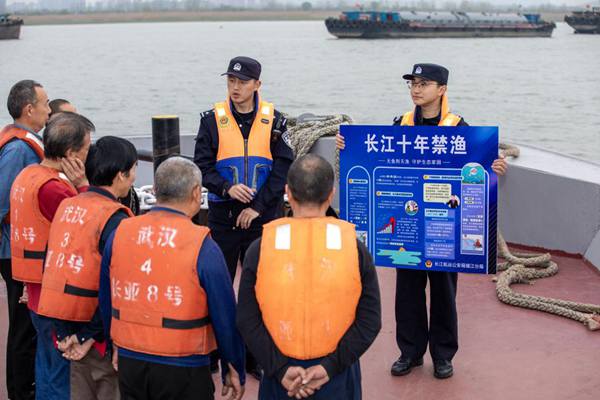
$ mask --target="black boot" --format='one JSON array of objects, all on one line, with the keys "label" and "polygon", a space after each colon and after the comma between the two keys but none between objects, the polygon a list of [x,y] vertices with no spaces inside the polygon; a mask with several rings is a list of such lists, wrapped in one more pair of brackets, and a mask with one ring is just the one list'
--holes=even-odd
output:
[{"label": "black boot", "polygon": [[401,376],[406,375],[410,373],[413,367],[415,367],[423,365],[423,358],[412,359],[412,358],[402,356],[395,361],[391,368],[391,374],[394,376]]},{"label": "black boot", "polygon": [[434,376],[439,379],[445,379],[451,377],[453,374],[453,368],[451,360],[434,360]]}]

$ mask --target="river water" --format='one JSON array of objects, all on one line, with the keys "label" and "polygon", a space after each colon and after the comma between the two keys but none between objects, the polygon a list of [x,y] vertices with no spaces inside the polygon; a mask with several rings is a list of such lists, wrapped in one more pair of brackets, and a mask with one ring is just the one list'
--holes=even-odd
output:
[{"label": "river water", "polygon": [[[51,98],[68,98],[97,125],[98,135],[149,134],[152,114],[176,114],[181,117],[181,132],[196,132],[200,113],[225,97],[225,78],[220,76],[232,56],[247,55],[259,59],[263,65],[263,97],[274,103],[279,110],[294,115],[306,112],[321,114],[345,113],[353,117],[358,124],[390,124],[394,116],[410,109],[412,105],[402,74],[410,71],[414,62],[436,62],[450,68],[449,97],[453,111],[460,114],[472,125],[499,125],[501,140],[531,144],[600,163],[600,35],[575,35],[565,23],[559,23],[552,38],[366,40],[338,40],[328,34],[322,21],[148,23],[48,26],[24,26],[21,41],[0,41],[0,98],[5,100],[12,84],[21,79],[35,79],[45,86]],[[0,108],[0,124],[10,122],[6,107]]]}]

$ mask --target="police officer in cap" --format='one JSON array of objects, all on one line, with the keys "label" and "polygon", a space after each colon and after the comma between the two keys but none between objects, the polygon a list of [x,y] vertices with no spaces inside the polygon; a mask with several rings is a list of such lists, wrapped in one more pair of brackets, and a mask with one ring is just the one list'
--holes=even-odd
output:
[{"label": "police officer in cap", "polygon": [[[235,276],[238,260],[242,263],[248,246],[261,235],[263,225],[279,217],[287,174],[294,157],[287,135],[286,120],[281,113],[274,109],[273,104],[263,100],[259,94],[261,63],[249,57],[235,57],[230,62],[226,74],[228,95],[225,101],[216,103],[213,109],[203,113],[196,141],[194,160],[203,173],[203,184],[209,191],[209,202],[208,223],[213,238],[224,253],[232,281]],[[249,356],[247,368],[252,375],[258,376],[258,369]]]},{"label": "police officer in cap", "polygon": [[[412,368],[423,365],[423,357],[428,345],[434,364],[434,377],[441,379],[450,378],[453,374],[452,360],[458,349],[458,335],[456,302],[457,272],[447,272],[397,269],[396,299],[395,303],[396,325],[396,339],[402,355],[392,364],[391,375],[400,376],[410,373]],[[451,112],[446,94],[449,71],[441,65],[425,63],[413,65],[412,73],[402,76],[407,82],[415,108],[394,119],[393,125],[412,126],[468,126],[463,118]],[[492,165],[492,169],[499,175],[504,175],[508,165],[501,155]],[[430,288],[430,316],[428,325],[425,290],[428,279]],[[344,149],[343,136],[337,135],[337,148]]]}]

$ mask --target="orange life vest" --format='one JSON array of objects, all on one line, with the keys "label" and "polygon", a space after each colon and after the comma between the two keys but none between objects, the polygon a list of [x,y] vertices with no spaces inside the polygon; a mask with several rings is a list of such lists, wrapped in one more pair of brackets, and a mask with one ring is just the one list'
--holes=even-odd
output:
[{"label": "orange life vest", "polygon": [[217,347],[209,317],[206,293],[200,284],[197,269],[197,258],[204,239],[209,233],[208,228],[194,225],[186,216],[158,210],[122,221],[116,231],[113,244],[110,272],[112,295],[112,314],[111,337],[118,346],[134,351],[155,355],[177,357],[209,353]]},{"label": "orange life vest", "polygon": [[258,302],[265,325],[279,350],[287,356],[303,360],[321,357],[333,352],[341,339],[355,319],[357,306],[362,290],[355,227],[350,223],[332,218],[283,218],[264,225],[255,288]]},{"label": "orange life vest", "polygon": [[101,261],[101,255],[98,247],[101,235],[109,218],[119,210],[125,211],[129,216],[133,216],[130,210],[122,204],[103,195],[90,191],[62,201],[51,225],[39,304],[38,314],[63,320],[87,322],[91,320],[97,308]]},{"label": "orange life vest", "polygon": [[[8,143],[15,139],[19,139],[25,142],[36,154],[40,160],[44,160],[44,152],[43,143],[33,134],[24,129],[18,127],[13,124],[11,124],[4,127],[0,132],[0,150]],[[4,222],[8,224],[10,223],[10,213],[7,213],[4,218]]]},{"label": "orange life vest", "polygon": [[65,175],[54,169],[37,164],[33,164],[25,168],[16,178],[11,189],[10,200],[12,273],[15,280],[33,283],[42,283],[43,264],[46,254],[46,250],[51,222],[41,213],[38,196],[40,188],[49,181],[54,180],[61,182],[72,190],[77,191]]},{"label": "orange life vest", "polygon": [[[233,185],[240,183],[257,190],[263,186],[270,174],[272,163],[272,155],[270,149],[271,132],[274,118],[274,109],[273,104],[263,101],[257,96],[256,107],[256,113],[248,139],[244,138],[230,108],[231,103],[229,99],[224,102],[215,104],[214,113],[218,131],[219,143],[215,167],[221,176]],[[209,194],[209,201],[223,201],[223,199],[215,194]]]},{"label": "orange life vest", "polygon": [[11,141],[15,139],[19,139],[27,143],[40,159],[43,160],[44,156],[44,150],[43,143],[35,135],[28,131],[24,129],[18,127],[13,124],[11,124],[4,127],[0,132],[0,149],[6,144]]},{"label": "orange life vest", "polygon": [[[457,126],[461,119],[461,117],[457,115],[450,113],[449,108],[448,100],[446,95],[443,95],[442,100],[440,121],[437,126]],[[415,111],[414,110],[404,114],[401,121],[401,126],[414,126]]]}]

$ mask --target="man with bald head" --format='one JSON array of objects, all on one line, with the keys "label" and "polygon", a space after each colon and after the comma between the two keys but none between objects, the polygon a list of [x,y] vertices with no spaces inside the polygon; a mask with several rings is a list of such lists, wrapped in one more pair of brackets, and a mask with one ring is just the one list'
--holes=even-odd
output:
[{"label": "man with bald head", "polygon": [[324,158],[309,154],[294,161],[289,170],[286,191],[293,213],[293,218],[282,218],[265,225],[262,237],[251,244],[246,255],[240,284],[237,325],[249,349],[264,368],[264,375],[260,385],[259,400],[272,400],[310,397],[316,400],[361,400],[361,390],[359,358],[374,341],[381,327],[380,298],[376,272],[369,251],[356,237],[354,225],[325,215],[334,195],[334,171]]}]

